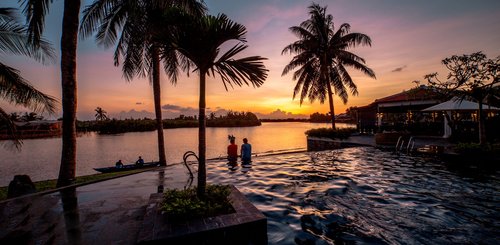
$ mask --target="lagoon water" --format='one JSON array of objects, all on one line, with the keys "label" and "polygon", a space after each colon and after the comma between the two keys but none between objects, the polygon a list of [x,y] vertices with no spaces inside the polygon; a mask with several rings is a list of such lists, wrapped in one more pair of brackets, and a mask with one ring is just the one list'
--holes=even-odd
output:
[{"label": "lagoon water", "polygon": [[[149,132],[135,132],[111,135],[100,135],[95,133],[83,134],[77,138],[77,168],[76,172],[78,176],[98,173],[93,168],[100,167],[113,166],[116,161],[121,159],[125,164],[135,162],[138,156],[142,156],[145,161],[157,161],[157,135],[155,131]],[[248,138],[253,147],[253,152],[259,154],[274,152],[306,149],[306,142],[305,131],[312,128],[329,127],[327,123],[308,123],[291,122],[287,123],[264,123],[258,127],[222,128],[207,128],[207,158],[214,158],[226,155],[227,137],[230,134],[235,136],[239,146],[243,138]],[[17,151],[0,146],[0,186],[6,186],[15,174],[28,174],[35,181],[57,178],[60,162],[61,138],[48,138],[46,139],[34,139],[24,140],[21,151]],[[182,162],[182,156],[187,151],[198,152],[198,128],[180,128],[178,129],[164,129],[166,149],[167,164]],[[336,127],[352,127],[352,125],[339,123]]]}]

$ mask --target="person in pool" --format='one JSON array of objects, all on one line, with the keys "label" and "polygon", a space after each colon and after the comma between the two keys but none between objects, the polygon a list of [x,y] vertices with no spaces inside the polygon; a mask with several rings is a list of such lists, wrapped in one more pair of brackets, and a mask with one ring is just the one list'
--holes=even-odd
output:
[{"label": "person in pool", "polygon": [[243,143],[241,147],[241,154],[242,164],[249,165],[247,164],[251,164],[251,144],[248,143],[248,139],[246,138],[244,138],[243,141]]},{"label": "person in pool", "polygon": [[238,148],[236,144],[235,143],[235,139],[233,136],[230,140],[230,144],[227,148],[228,160],[230,163],[236,163],[238,156]]}]

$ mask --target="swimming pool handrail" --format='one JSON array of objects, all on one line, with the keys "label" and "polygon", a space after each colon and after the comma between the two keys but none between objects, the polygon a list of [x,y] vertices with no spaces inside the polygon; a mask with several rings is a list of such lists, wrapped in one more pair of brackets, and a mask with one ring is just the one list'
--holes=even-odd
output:
[{"label": "swimming pool handrail", "polygon": [[197,155],[192,151],[187,151],[183,156],[183,160],[184,164],[188,170],[191,178],[194,178],[194,175],[192,171],[187,162],[187,160],[190,156],[194,156],[199,163],[199,159]]}]

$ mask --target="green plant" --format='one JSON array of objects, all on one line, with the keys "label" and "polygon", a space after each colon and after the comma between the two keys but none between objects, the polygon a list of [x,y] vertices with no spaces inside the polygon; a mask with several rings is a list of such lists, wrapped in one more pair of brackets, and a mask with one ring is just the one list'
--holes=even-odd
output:
[{"label": "green plant", "polygon": [[482,145],[479,143],[458,143],[455,147],[455,151],[462,154],[480,154],[489,153],[500,152],[498,144],[488,144]]},{"label": "green plant", "polygon": [[335,139],[345,139],[349,137],[349,136],[357,130],[349,128],[342,129],[322,128],[318,128],[316,129],[311,129],[305,132],[306,136],[317,137],[321,137]]},{"label": "green plant", "polygon": [[232,189],[227,185],[208,185],[206,191],[206,196],[202,199],[198,198],[196,188],[190,188],[183,190],[179,190],[175,189],[171,190],[167,190],[164,194],[163,202],[161,204],[160,210],[164,211],[167,216],[172,219],[186,219],[202,217],[209,217],[221,214],[225,214],[235,212],[230,202],[229,195]]}]

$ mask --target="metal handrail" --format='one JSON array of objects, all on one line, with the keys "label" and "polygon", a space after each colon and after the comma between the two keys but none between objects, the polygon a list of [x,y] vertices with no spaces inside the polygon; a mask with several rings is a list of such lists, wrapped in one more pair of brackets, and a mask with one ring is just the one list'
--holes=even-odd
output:
[{"label": "metal handrail", "polygon": [[404,136],[399,136],[398,140],[395,147],[396,152],[398,152],[399,143],[400,143],[403,137]]},{"label": "metal handrail", "polygon": [[183,160],[184,164],[188,170],[191,178],[194,178],[194,176],[193,172],[189,166],[189,163],[188,165],[187,160],[190,156],[194,156],[199,163],[199,159],[197,155],[192,151],[187,151],[183,156]]}]

